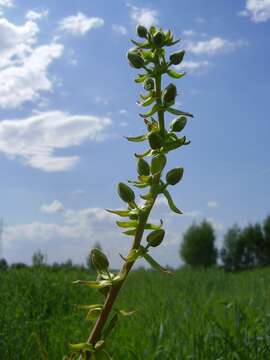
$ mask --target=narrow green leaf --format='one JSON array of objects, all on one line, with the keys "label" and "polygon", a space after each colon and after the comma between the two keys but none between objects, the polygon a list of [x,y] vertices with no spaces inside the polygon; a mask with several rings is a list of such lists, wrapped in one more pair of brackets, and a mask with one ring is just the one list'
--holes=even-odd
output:
[{"label": "narrow green leaf", "polygon": [[133,230],[128,230],[122,233],[125,235],[132,236],[134,236],[136,233],[136,229],[131,229]]},{"label": "narrow green leaf", "polygon": [[128,217],[130,212],[129,210],[117,210],[105,209],[107,212],[115,214],[121,217]]},{"label": "narrow green leaf", "polygon": [[142,142],[146,140],[147,140],[147,135],[145,134],[143,135],[142,135],[134,137],[125,137],[128,141],[135,142]]},{"label": "narrow green leaf", "polygon": [[69,344],[69,345],[71,349],[71,350],[76,351],[87,351],[94,352],[94,349],[92,344],[84,343],[79,343],[77,344]]},{"label": "narrow green leaf", "polygon": [[121,228],[136,228],[138,224],[138,221],[134,220],[130,220],[132,221],[116,221],[116,224]]},{"label": "narrow green leaf", "polygon": [[164,273],[170,274],[171,272],[167,269],[163,267],[154,260],[148,253],[145,253],[142,255],[147,262],[155,269]]},{"label": "narrow green leaf", "polygon": [[141,106],[146,107],[151,105],[155,100],[155,98],[151,96],[152,97],[150,97],[142,103],[140,103]]},{"label": "narrow green leaf", "polygon": [[152,180],[152,176],[149,176],[141,175],[137,177],[139,178],[138,179],[142,182],[146,184],[150,184]]},{"label": "narrow green leaf", "polygon": [[119,314],[120,314],[125,317],[131,316],[136,313],[136,310],[127,311],[125,310],[117,310]]},{"label": "narrow green leaf", "polygon": [[193,114],[186,112],[185,112],[172,108],[168,107],[170,108],[166,108],[166,110],[172,114],[177,115],[181,115],[186,116],[193,117]]},{"label": "narrow green leaf", "polygon": [[131,250],[126,258],[127,262],[131,262],[135,261],[138,257],[142,256],[142,255],[145,251],[146,250],[142,247],[138,249],[133,249]]},{"label": "narrow green leaf", "polygon": [[136,83],[141,83],[145,81],[149,75],[147,74],[138,74],[135,79],[134,79]]},{"label": "narrow green leaf", "polygon": [[96,308],[90,309],[87,314],[86,316],[86,320],[91,321],[91,320],[95,320],[100,314],[102,310],[102,307],[98,307]]},{"label": "narrow green leaf", "polygon": [[75,306],[79,309],[88,310],[101,307],[104,305],[102,304],[93,304],[89,305],[77,305]]},{"label": "narrow green leaf", "polygon": [[173,70],[169,69],[167,72],[168,75],[173,78],[179,79],[186,75],[186,73],[182,72],[184,73],[179,73]]},{"label": "narrow green leaf", "polygon": [[98,289],[100,289],[111,285],[111,281],[107,280],[97,281],[77,280],[72,283],[74,284],[82,284],[87,286],[91,288]]},{"label": "narrow green leaf", "polygon": [[149,192],[149,193],[142,195],[139,196],[144,200],[149,200],[153,198],[153,193]]},{"label": "narrow green leaf", "polygon": [[160,105],[156,104],[152,107],[152,109],[148,111],[149,112],[143,114],[139,114],[141,117],[145,118],[149,117],[153,115],[158,111],[161,110],[162,107]]},{"label": "narrow green leaf", "polygon": [[180,214],[184,214],[183,213],[180,209],[178,209],[174,203],[170,194],[167,190],[168,189],[164,189],[163,192],[163,193],[166,198],[168,202],[168,204],[171,210],[176,213]]},{"label": "narrow green leaf", "polygon": [[134,154],[136,158],[142,158],[149,155],[150,154],[152,150],[150,149],[146,150],[144,153],[138,154],[140,153],[136,153]]},{"label": "narrow green leaf", "polygon": [[147,43],[138,42],[132,39],[130,39],[131,42],[138,47],[144,49],[150,49],[150,45]]},{"label": "narrow green leaf", "polygon": [[146,230],[158,230],[162,227],[163,223],[162,219],[160,222],[160,225],[153,224],[149,223],[146,224],[145,227]]}]

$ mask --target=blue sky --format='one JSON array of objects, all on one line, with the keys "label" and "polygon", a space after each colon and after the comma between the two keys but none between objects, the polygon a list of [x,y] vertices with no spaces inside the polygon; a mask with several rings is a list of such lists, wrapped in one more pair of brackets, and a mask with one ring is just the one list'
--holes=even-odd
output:
[{"label": "blue sky", "polygon": [[33,252],[40,249],[47,254],[49,262],[71,260],[82,263],[92,245],[98,240],[116,267],[121,263],[117,252],[126,253],[131,240],[123,236],[114,223],[114,218],[104,212],[103,208],[120,208],[122,205],[116,193],[116,183],[136,176],[133,153],[143,147],[126,142],[122,136],[140,134],[144,130],[136,101],[141,88],[132,81],[137,72],[128,66],[125,55],[130,46],[129,38],[135,36],[135,27],[138,22],[148,26],[155,24],[171,29],[183,39],[181,45],[187,52],[183,65],[189,76],[178,81],[179,95],[177,101],[181,109],[193,112],[195,117],[188,124],[185,132],[192,144],[171,155],[168,166],[185,166],[184,180],[172,192],[176,202],[184,211],[184,216],[172,216],[162,199],[152,215],[154,220],[164,217],[167,236],[162,248],[153,250],[153,254],[161,263],[176,266],[180,263],[178,252],[182,234],[193,221],[198,222],[205,218],[213,223],[219,246],[225,230],[236,222],[242,227],[249,222],[262,221],[270,212],[269,112],[270,56],[270,0],[215,0],[125,1],[22,1],[0,0],[0,189],[1,193],[0,214],[5,220],[1,255],[10,262],[19,261],[30,262]]}]

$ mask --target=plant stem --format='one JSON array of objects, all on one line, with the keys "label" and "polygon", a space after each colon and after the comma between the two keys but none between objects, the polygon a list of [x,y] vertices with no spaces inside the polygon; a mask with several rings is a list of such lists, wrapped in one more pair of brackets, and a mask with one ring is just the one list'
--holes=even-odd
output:
[{"label": "plant stem", "polygon": [[[87,343],[95,345],[99,339],[109,317],[110,313],[117,298],[118,294],[126,279],[135,262],[136,261],[130,262],[125,262],[120,272],[123,276],[122,280],[111,288],[107,296],[101,312],[88,338]],[[148,218],[158,195],[158,191],[156,191],[156,184],[159,184],[160,180],[161,174],[154,176],[152,185],[150,191],[153,192],[153,198],[144,203],[148,205],[147,209],[143,216],[140,215],[139,222],[133,242],[131,250],[139,248],[143,235]],[[161,74],[155,77],[156,87],[156,102],[158,105],[162,105],[161,94]],[[158,118],[161,136],[164,137],[165,135],[164,118],[164,111],[158,111]],[[91,353],[87,351],[86,355],[86,359],[89,360],[91,357]]]}]

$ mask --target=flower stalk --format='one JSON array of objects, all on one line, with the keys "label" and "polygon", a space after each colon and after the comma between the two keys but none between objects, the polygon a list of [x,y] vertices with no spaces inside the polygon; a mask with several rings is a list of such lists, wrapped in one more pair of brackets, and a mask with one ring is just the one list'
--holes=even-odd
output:
[{"label": "flower stalk", "polygon": [[[117,226],[125,230],[123,234],[133,237],[132,245],[126,257],[120,255],[124,262],[120,271],[116,274],[110,272],[108,258],[99,250],[93,249],[91,253],[92,260],[97,272],[97,277],[95,281],[76,281],[77,284],[82,284],[99,291],[105,298],[104,303],[95,305],[85,305],[81,307],[88,310],[87,319],[94,322],[91,332],[86,342],[71,345],[71,353],[68,359],[96,360],[111,359],[106,347],[108,337],[121,315],[131,315],[132,312],[116,309],[114,305],[120,291],[137,259],[143,258],[155,269],[166,273],[170,272],[155,261],[149,253],[151,248],[160,246],[165,236],[162,219],[159,225],[148,222],[151,212],[158,196],[164,196],[167,200],[170,209],[175,213],[182,214],[181,210],[177,208],[167,188],[176,184],[181,181],[183,174],[183,168],[179,167],[168,171],[163,181],[162,178],[166,164],[168,153],[190,143],[185,136],[179,138],[177,133],[183,130],[187,122],[187,117],[192,117],[192,114],[174,108],[177,93],[175,84],[171,83],[163,90],[162,85],[162,76],[167,76],[174,79],[179,79],[186,74],[175,71],[171,66],[181,64],[185,54],[183,49],[171,54],[168,60],[166,60],[166,48],[176,44],[181,40],[174,40],[172,32],[157,28],[152,26],[149,30],[139,24],[137,28],[137,35],[144,39],[144,43],[131,40],[136,47],[127,52],[127,58],[131,66],[136,69],[144,70],[144,72],[137,75],[135,79],[136,83],[143,84],[147,94],[140,94],[139,104],[143,107],[151,106],[150,110],[140,115],[143,119],[147,129],[145,134],[135,137],[126,137],[130,142],[148,142],[148,147],[143,154],[136,154],[138,176],[136,180],[129,180],[129,184],[140,189],[147,189],[146,193],[139,195],[144,203],[136,204],[136,195],[129,185],[122,183],[118,183],[118,195],[127,205],[126,209],[120,210],[106,210],[127,220],[123,221],[116,221]],[[166,129],[165,112],[177,116]],[[150,232],[144,240],[145,231]]]}]

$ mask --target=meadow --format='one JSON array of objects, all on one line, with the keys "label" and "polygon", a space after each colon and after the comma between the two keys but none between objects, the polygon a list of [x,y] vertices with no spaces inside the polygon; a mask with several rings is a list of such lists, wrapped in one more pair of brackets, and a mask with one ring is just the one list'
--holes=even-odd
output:
[{"label": "meadow", "polygon": [[[228,273],[215,269],[203,271],[180,269],[169,276],[152,271],[138,270],[132,273],[117,302],[117,307],[126,310],[137,309],[136,313],[130,317],[122,317],[116,329],[109,339],[109,350],[114,360],[148,360],[213,359],[217,360],[234,359],[270,359],[270,269],[265,268],[236,273]],[[86,312],[76,309],[75,304],[99,303],[99,294],[85,287],[71,284],[73,280],[90,278],[87,271],[73,269],[54,271],[48,267],[40,268],[14,269],[0,273],[0,359],[23,360],[63,359],[64,355],[68,353],[68,343],[73,342],[81,342],[87,338],[89,331],[89,323],[84,320]]]}]

